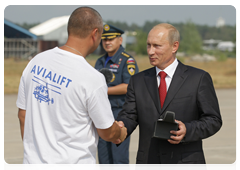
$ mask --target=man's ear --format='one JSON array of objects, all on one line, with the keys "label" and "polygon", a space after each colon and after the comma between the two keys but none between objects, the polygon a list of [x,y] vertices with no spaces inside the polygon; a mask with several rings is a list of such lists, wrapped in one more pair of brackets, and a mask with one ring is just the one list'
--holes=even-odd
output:
[{"label": "man's ear", "polygon": [[177,41],[176,40],[173,44],[172,49],[172,53],[176,53],[179,47],[179,42]]},{"label": "man's ear", "polygon": [[119,38],[120,42],[120,46],[121,45],[123,40],[121,36]]},{"label": "man's ear", "polygon": [[99,33],[98,28],[95,28],[92,32],[91,34],[92,38],[94,41],[95,42],[97,38],[98,34]]}]

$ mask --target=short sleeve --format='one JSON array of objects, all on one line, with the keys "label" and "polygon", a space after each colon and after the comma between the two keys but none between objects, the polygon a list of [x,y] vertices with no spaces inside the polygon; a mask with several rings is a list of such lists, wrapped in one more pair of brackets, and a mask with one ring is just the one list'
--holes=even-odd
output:
[{"label": "short sleeve", "polygon": [[93,122],[96,128],[101,129],[106,129],[112,126],[112,125],[114,121],[113,113],[112,112],[111,107],[107,94],[107,86],[105,85],[106,86],[102,86],[94,91],[87,101],[89,115]]}]

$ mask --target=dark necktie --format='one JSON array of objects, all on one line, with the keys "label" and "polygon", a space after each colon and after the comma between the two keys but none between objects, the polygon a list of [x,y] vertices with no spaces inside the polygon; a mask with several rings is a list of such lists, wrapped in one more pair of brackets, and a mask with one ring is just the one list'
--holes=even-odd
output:
[{"label": "dark necktie", "polygon": [[157,75],[159,75],[161,79],[160,81],[159,90],[159,94],[160,98],[161,108],[162,108],[164,103],[167,92],[167,88],[165,78],[167,74],[163,71],[162,71]]}]

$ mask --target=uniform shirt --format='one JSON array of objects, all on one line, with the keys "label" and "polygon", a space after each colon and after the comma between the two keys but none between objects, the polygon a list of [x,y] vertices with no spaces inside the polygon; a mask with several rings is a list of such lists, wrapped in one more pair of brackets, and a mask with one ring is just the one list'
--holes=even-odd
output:
[{"label": "uniform shirt", "polygon": [[[113,57],[112,56],[110,60],[107,63],[105,67],[112,71],[113,75],[113,79],[111,81],[108,85],[108,87],[110,87],[118,85],[124,83],[128,84],[131,76],[137,73],[138,73],[139,70],[136,62],[134,58],[125,52],[123,47],[121,45],[120,47]],[[112,107],[115,108],[121,108],[123,105],[125,101],[125,96],[127,95],[109,95],[109,99]],[[107,52],[106,54],[98,59],[95,65],[95,68],[98,70],[104,68],[105,62],[108,56]]]},{"label": "uniform shirt", "polygon": [[83,57],[57,48],[41,53],[33,58],[26,67],[22,75],[19,88],[17,103],[17,107],[26,110],[24,133],[23,141],[24,147],[24,163],[69,163],[73,164],[78,163],[96,163],[96,151],[99,137],[95,128],[104,129],[111,127],[114,121],[110,104],[107,97],[107,86],[104,76],[87,63]]}]

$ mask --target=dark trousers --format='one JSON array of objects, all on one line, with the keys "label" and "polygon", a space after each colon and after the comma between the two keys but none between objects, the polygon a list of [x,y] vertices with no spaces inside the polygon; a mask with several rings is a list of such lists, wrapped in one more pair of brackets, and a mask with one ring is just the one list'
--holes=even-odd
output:
[{"label": "dark trousers", "polygon": [[[116,144],[110,143],[112,142],[107,142],[102,139],[99,136],[98,151],[98,155],[99,163],[102,164],[129,164],[129,149],[130,137],[129,137],[117,147]],[[115,120],[118,114],[121,110],[121,108],[115,108],[111,110],[113,110]]]}]

